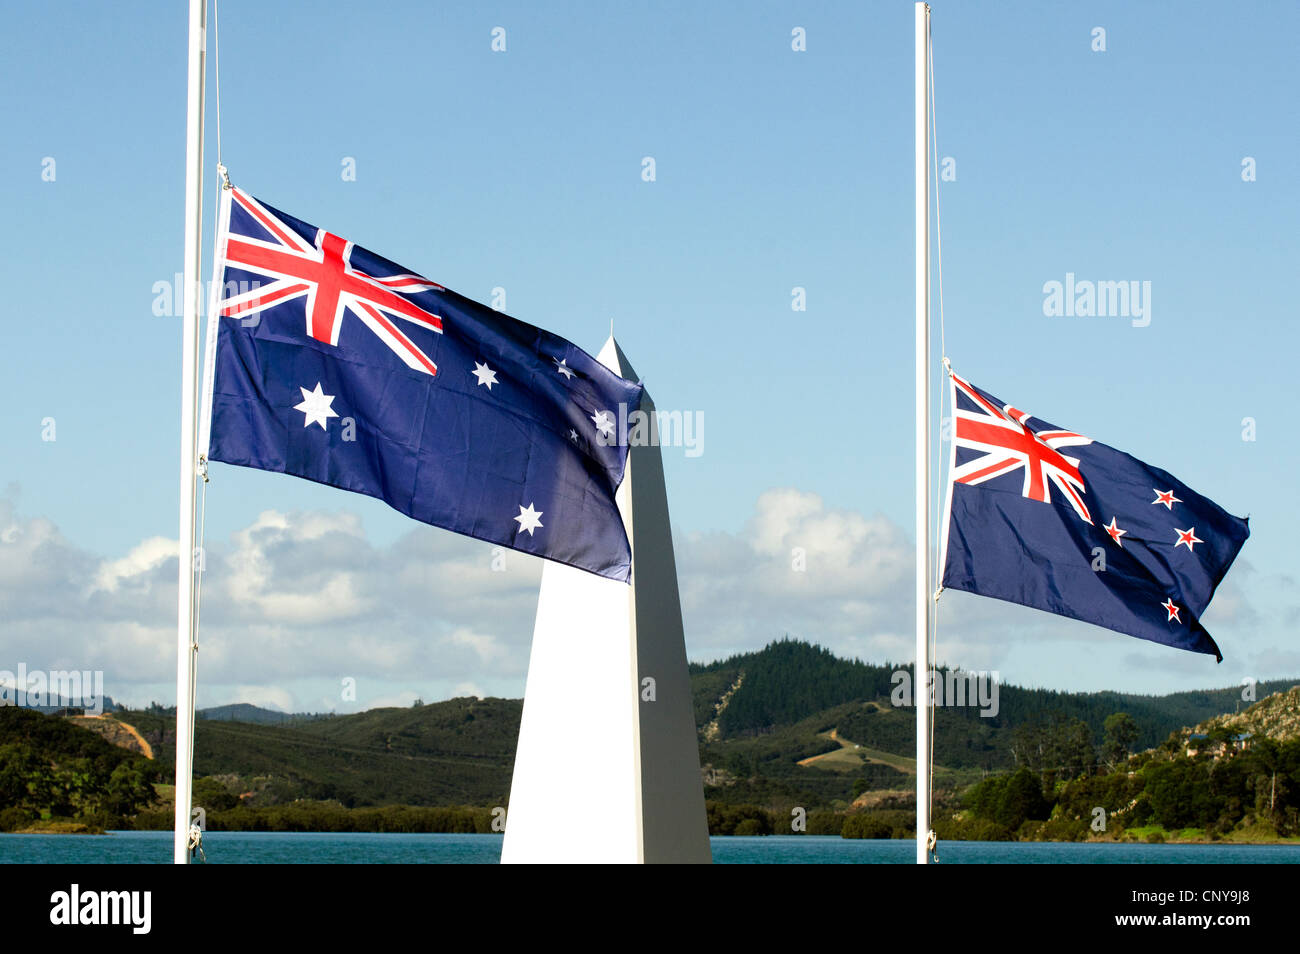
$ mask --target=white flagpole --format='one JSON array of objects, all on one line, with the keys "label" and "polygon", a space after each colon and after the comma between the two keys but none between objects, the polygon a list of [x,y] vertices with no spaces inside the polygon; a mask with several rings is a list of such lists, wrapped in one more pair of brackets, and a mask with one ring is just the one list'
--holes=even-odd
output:
[{"label": "white flagpole", "polygon": [[197,478],[196,407],[198,348],[198,316],[201,287],[200,281],[204,96],[207,0],[189,0],[186,156],[182,373],[181,404],[179,546],[177,649],[176,759],[174,863],[187,864],[189,858],[188,841],[192,795],[194,697],[195,509]]},{"label": "white flagpole", "polygon": [[924,2],[915,3],[915,147],[916,373],[915,377],[916,427],[916,550],[915,613],[916,657],[913,698],[916,712],[916,863],[928,864],[930,760],[930,731],[929,588],[931,576],[930,543],[930,453],[929,274],[929,160],[930,142],[928,116],[929,92],[929,6]]}]

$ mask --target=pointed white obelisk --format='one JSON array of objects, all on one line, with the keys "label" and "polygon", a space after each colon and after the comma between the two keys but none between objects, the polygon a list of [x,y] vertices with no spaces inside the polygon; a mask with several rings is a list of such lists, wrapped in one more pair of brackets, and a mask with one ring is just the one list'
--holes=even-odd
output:
[{"label": "pointed white obelisk", "polygon": [[[564,862],[618,863],[711,862],[711,856],[668,508],[653,404],[647,393],[640,404],[654,440],[631,448],[617,500],[632,547],[632,580],[630,586],[547,560],[544,565],[501,862],[505,863]],[[626,379],[639,380],[612,335],[597,360]]]}]

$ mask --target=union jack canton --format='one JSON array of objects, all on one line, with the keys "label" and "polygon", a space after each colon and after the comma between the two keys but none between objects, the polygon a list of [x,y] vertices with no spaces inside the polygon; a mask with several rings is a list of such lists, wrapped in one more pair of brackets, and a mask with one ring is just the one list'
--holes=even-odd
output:
[{"label": "union jack canton", "polygon": [[615,375],[575,344],[479,304],[336,235],[283,213],[237,188],[223,189],[217,267],[224,293],[209,327],[200,446],[210,460],[284,473],[379,498],[416,520],[624,581],[630,578],[631,552],[614,496],[623,476],[627,449],[605,433],[622,406],[640,407],[641,385]]}]

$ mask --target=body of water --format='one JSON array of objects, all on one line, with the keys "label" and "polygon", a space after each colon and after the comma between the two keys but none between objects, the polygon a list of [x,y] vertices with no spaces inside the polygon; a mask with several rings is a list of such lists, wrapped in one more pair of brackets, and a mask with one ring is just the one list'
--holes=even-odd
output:
[{"label": "body of water", "polygon": [[[500,854],[501,835],[336,833],[210,832],[203,837],[208,863],[297,863],[320,864],[379,863],[498,863]],[[939,844],[940,863],[1085,864],[1225,864],[1300,863],[1300,845],[1228,845],[948,842]],[[713,858],[716,863],[798,864],[875,863],[906,864],[914,862],[914,842],[901,840],[848,840],[833,836],[716,837],[711,839]],[[160,864],[171,862],[171,832],[126,832],[95,836],[0,834],[0,864],[30,863],[115,864]]]}]

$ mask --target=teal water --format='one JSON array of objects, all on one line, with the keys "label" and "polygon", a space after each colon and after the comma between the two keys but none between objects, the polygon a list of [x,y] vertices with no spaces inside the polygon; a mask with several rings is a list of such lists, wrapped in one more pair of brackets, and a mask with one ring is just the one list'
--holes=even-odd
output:
[{"label": "teal water", "polygon": [[[209,832],[203,837],[208,863],[498,863],[502,837],[498,835],[331,833]],[[940,863],[1087,864],[1224,864],[1300,863],[1300,845],[1186,845],[952,842],[940,844]],[[716,863],[826,864],[847,863],[911,863],[914,859],[914,843],[900,840],[845,840],[836,836],[719,837],[711,839],[713,858]],[[171,832],[113,832],[102,836],[0,834],[0,863],[144,864],[167,863],[171,860]]]}]

